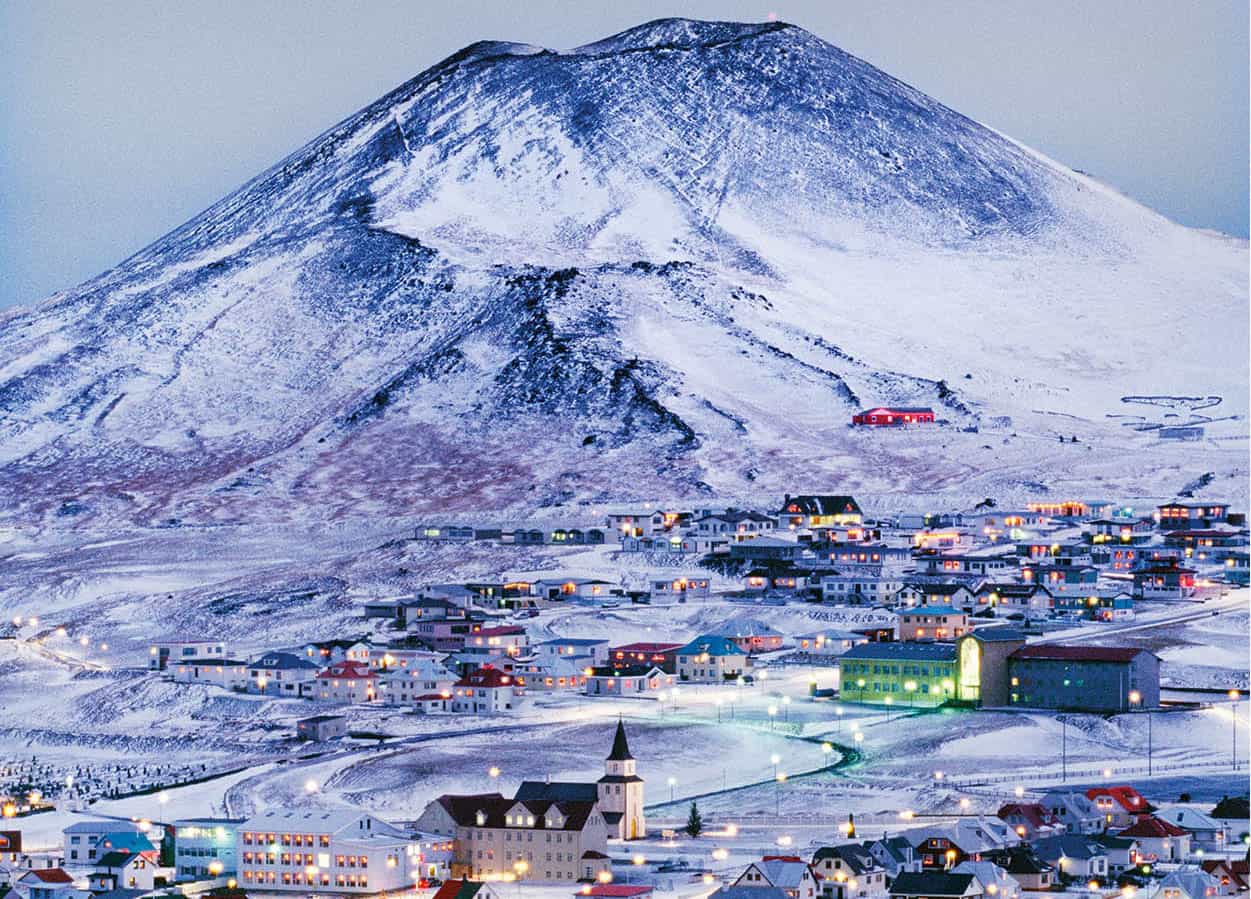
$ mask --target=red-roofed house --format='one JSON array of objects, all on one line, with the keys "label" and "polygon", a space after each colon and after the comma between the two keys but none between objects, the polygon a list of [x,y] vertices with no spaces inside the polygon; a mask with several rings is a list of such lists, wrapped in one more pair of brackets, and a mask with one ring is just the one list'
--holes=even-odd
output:
[{"label": "red-roofed house", "polygon": [[1086,796],[1093,801],[1110,830],[1127,827],[1136,822],[1138,818],[1154,812],[1155,808],[1133,787],[1124,785],[1120,786],[1090,788],[1086,792]]},{"label": "red-roofed house", "polygon": [[61,899],[81,894],[86,895],[84,891],[80,891],[75,887],[73,878],[61,868],[30,869],[14,882],[15,892],[30,899]]},{"label": "red-roofed house", "polygon": [[1251,886],[1251,864],[1246,857],[1239,859],[1212,859],[1204,860],[1201,866],[1204,871],[1217,878],[1220,884],[1220,896],[1234,896],[1248,891]]},{"label": "red-roofed house", "polygon": [[1143,815],[1135,823],[1118,834],[1121,838],[1132,838],[1139,843],[1139,859],[1150,862],[1179,862],[1189,857],[1191,835],[1185,830],[1152,815]]},{"label": "red-roofed house", "polygon": [[1037,838],[1060,834],[1064,829],[1058,818],[1039,803],[1009,803],[1002,806],[997,812],[997,816],[1011,827],[1019,837],[1031,841]]},{"label": "red-roofed house", "polygon": [[928,407],[876,407],[865,410],[853,415],[852,422],[856,425],[879,426],[905,426],[921,424],[933,424],[935,418],[933,410]]},{"label": "red-roofed house", "polygon": [[610,664],[645,665],[658,667],[667,674],[676,674],[677,651],[686,644],[680,643],[637,642],[610,648],[609,653]]},{"label": "red-roofed house", "polygon": [[513,676],[490,665],[485,665],[461,678],[454,686],[452,708],[453,712],[476,714],[496,714],[520,709],[525,690]]},{"label": "red-roofed house", "polygon": [[317,698],[324,701],[347,703],[362,703],[375,701],[378,697],[377,685],[378,681],[378,673],[372,669],[364,662],[346,660],[335,663],[318,673],[316,681]]},{"label": "red-roofed house", "polygon": [[654,887],[650,885],[634,884],[586,884],[573,896],[577,897],[598,897],[598,899],[647,899],[654,893]]}]

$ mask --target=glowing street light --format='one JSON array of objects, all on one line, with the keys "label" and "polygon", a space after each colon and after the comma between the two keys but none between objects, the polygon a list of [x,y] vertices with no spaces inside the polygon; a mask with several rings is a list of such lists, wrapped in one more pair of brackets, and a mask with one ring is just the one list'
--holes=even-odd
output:
[{"label": "glowing street light", "polygon": [[668,785],[670,790],[670,797],[672,803],[675,797],[675,788],[677,783],[677,779],[671,776],[667,780]]},{"label": "glowing street light", "polygon": [[304,786],[306,792],[310,794],[318,792],[319,788],[317,781],[313,779],[307,779]]}]

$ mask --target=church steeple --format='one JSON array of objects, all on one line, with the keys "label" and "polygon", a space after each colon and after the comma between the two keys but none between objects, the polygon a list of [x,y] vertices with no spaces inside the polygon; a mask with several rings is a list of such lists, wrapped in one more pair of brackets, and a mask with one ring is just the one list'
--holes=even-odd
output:
[{"label": "church steeple", "polygon": [[621,761],[634,760],[630,752],[624,728],[623,721],[619,719],[611,751],[606,761]]}]

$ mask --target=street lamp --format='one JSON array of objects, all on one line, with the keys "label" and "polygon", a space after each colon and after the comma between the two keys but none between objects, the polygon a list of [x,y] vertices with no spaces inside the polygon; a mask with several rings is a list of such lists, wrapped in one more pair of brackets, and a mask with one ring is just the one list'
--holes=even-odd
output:
[{"label": "street lamp", "polygon": [[844,708],[840,705],[835,708],[836,715],[837,729],[841,734],[842,720],[844,713]]},{"label": "street lamp", "polygon": [[777,767],[780,762],[780,755],[776,754],[771,754],[770,760],[773,767],[773,772],[776,779],[777,773]]},{"label": "street lamp", "polygon": [[791,703],[791,698],[788,696],[784,696],[782,700],[783,705],[784,709],[785,720],[789,722],[789,706]]},{"label": "street lamp", "polygon": [[721,724],[721,709],[723,702],[722,697],[715,697],[714,704],[716,708],[717,722]]},{"label": "street lamp", "polygon": [[1232,743],[1232,753],[1231,757],[1233,766],[1236,772],[1238,766],[1237,755],[1237,707],[1240,697],[1240,691],[1236,689],[1232,689],[1227,693],[1231,703]]},{"label": "street lamp", "polygon": [[767,708],[767,713],[769,717],[770,730],[773,730],[774,724],[774,719],[778,712],[778,707],[771,703]]},{"label": "street lamp", "polygon": [[787,776],[785,772],[778,772],[775,776],[775,817],[780,817],[780,789],[782,784],[787,780]]},{"label": "street lamp", "polygon": [[668,778],[668,785],[670,789],[670,794],[671,802],[675,801],[674,800],[674,795],[675,787],[677,782],[676,778],[672,776]]},{"label": "street lamp", "polygon": [[[1148,723],[1148,776],[1152,776],[1153,762],[1153,717],[1150,709],[1144,709]],[[1139,707],[1142,702],[1142,694],[1137,690],[1131,690],[1128,695],[1129,702],[1132,706]]]},{"label": "street lamp", "polygon": [[305,783],[305,791],[310,794],[318,792],[318,785],[316,781],[312,779],[308,779]]},{"label": "street lamp", "polygon": [[909,698],[909,710],[912,712],[915,692],[917,688],[917,681],[910,680],[904,683],[904,689],[908,692]]}]

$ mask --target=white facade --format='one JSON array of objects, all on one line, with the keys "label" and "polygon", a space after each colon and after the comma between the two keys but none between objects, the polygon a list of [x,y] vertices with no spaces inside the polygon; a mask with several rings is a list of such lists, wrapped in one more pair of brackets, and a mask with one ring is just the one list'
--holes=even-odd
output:
[{"label": "white facade", "polygon": [[238,825],[236,850],[239,886],[244,890],[363,894],[412,888],[413,883],[425,876],[420,842],[373,816],[358,813],[311,810],[270,813],[254,817]]}]

